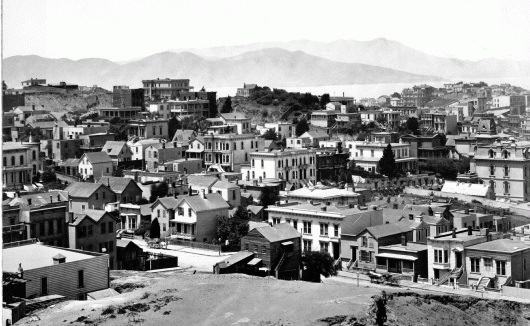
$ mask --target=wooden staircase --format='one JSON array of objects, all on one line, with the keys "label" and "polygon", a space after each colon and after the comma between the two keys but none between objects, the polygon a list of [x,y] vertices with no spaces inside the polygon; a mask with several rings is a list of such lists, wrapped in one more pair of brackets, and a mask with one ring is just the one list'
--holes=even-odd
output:
[{"label": "wooden staircase", "polygon": [[491,278],[487,277],[482,277],[477,281],[476,285],[476,289],[482,291],[484,291],[487,287],[489,284],[491,280]]},{"label": "wooden staircase", "polygon": [[357,260],[353,261],[353,259],[351,259],[348,264],[347,266],[347,270],[349,270],[353,267],[356,267],[357,265]]},{"label": "wooden staircase", "polygon": [[286,255],[285,251],[282,255],[282,256],[279,261],[275,268],[275,275],[277,279],[279,275],[279,271],[281,266],[285,260],[286,256]]}]

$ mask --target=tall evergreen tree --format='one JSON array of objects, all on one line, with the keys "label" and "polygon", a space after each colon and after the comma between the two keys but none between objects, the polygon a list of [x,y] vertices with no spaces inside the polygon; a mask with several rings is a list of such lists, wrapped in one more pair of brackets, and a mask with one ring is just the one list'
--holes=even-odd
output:
[{"label": "tall evergreen tree", "polygon": [[379,170],[380,173],[385,175],[392,179],[398,176],[399,174],[395,160],[395,156],[392,150],[392,148],[391,144],[387,144],[389,145],[383,150],[383,155],[379,162],[378,166]]},{"label": "tall evergreen tree", "polygon": [[297,137],[301,136],[303,134],[308,131],[309,131],[309,126],[305,118],[301,120],[300,120],[296,126],[295,131]]},{"label": "tall evergreen tree", "polygon": [[158,238],[160,238],[160,225],[157,218],[155,218],[152,222],[150,228],[150,233],[149,237],[153,239]]}]

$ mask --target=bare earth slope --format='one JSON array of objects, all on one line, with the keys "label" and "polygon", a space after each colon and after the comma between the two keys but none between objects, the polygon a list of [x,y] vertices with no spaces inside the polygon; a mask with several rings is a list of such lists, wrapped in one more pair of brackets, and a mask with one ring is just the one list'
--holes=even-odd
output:
[{"label": "bare earth slope", "polygon": [[[438,296],[400,292],[393,293],[396,289],[376,287],[358,287],[354,284],[326,278],[325,283],[311,283],[258,278],[238,274],[226,275],[196,274],[180,271],[152,273],[113,271],[114,280],[111,285],[123,293],[115,297],[93,301],[69,301],[40,311],[20,321],[21,325],[190,325],[377,325],[377,320],[388,319],[383,325],[449,325],[453,326],[468,325],[529,325],[530,307],[512,302],[494,301],[465,297]],[[381,289],[387,290],[386,301],[381,300]]]}]

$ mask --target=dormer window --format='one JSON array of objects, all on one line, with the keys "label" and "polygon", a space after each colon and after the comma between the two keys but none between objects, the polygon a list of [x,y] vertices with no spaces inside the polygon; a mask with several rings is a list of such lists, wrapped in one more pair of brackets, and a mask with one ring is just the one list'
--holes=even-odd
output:
[{"label": "dormer window", "polygon": [[495,157],[495,153],[491,148],[489,151],[489,156],[490,158],[494,158]]}]

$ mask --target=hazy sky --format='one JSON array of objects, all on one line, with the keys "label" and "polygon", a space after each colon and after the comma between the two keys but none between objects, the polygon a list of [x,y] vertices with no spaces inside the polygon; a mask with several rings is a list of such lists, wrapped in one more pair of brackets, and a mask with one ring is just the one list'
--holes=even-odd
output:
[{"label": "hazy sky", "polygon": [[55,58],[64,57],[74,59],[98,57],[114,60],[126,60],[145,56],[170,49],[232,45],[270,41],[285,41],[303,39],[328,42],[340,39],[368,40],[380,37],[398,41],[413,48],[435,55],[475,60],[492,57],[530,60],[530,0],[490,1],[486,0],[468,1],[403,1],[352,1],[307,1],[276,0],[260,1],[238,0],[231,1],[209,0],[49,0],[3,0],[3,56],[35,54]]}]

